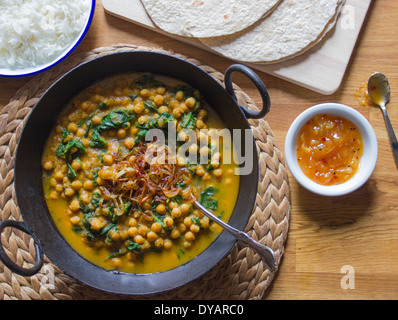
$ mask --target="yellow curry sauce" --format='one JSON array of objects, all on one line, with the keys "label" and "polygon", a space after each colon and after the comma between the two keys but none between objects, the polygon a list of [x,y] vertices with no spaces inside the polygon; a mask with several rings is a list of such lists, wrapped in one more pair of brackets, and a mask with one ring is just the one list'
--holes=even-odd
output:
[{"label": "yellow curry sauce", "polygon": [[[237,165],[233,163],[223,163],[223,150],[231,150],[231,146],[224,146],[222,138],[212,139],[225,127],[215,112],[205,104],[196,90],[173,79],[145,74],[127,74],[105,80],[85,90],[68,105],[49,138],[43,154],[43,186],[47,205],[57,227],[66,240],[82,257],[103,268],[135,273],[148,273],[169,270],[187,262],[206,249],[222,230],[193,206],[195,198],[223,220],[228,221],[235,204],[239,187],[239,177],[236,173]],[[164,130],[169,123],[175,123],[178,136],[177,147],[188,140],[189,132],[195,131],[197,139],[187,149],[199,158],[203,156],[207,162],[191,163],[189,158],[173,154],[167,144],[160,147],[153,141],[145,141],[145,134],[152,128]],[[146,154],[151,148],[156,161],[149,163]],[[165,164],[156,160],[162,151],[166,160]]]},{"label": "yellow curry sauce", "polygon": [[363,144],[361,134],[353,123],[343,118],[325,114],[320,114],[315,116],[306,123],[301,130],[298,137],[297,152],[297,157],[299,165],[305,175],[314,181],[322,185],[337,185],[345,182],[354,176],[358,169],[361,156],[363,152]]}]

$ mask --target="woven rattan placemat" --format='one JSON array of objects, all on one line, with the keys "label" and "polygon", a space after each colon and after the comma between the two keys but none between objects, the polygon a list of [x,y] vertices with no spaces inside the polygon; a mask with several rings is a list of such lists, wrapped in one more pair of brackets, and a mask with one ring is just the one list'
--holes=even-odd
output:
[{"label": "woven rattan placemat", "polygon": [[[55,67],[39,74],[17,92],[15,96],[0,112],[0,220],[13,219],[21,222],[22,218],[17,205],[14,187],[14,160],[17,144],[24,124],[30,112],[45,90],[64,73],[81,63],[106,54],[118,52],[142,50],[161,52],[176,56],[197,65],[221,82],[224,78],[223,74],[193,59],[165,50],[125,44],[121,44],[109,47],[103,47],[80,55],[72,56]],[[250,121],[258,147],[260,174],[256,204],[245,231],[255,239],[269,246],[275,251],[279,263],[283,254],[289,226],[290,206],[290,193],[287,170],[282,152],[276,144],[272,131],[265,119]],[[261,299],[274,278],[275,274],[270,274],[256,254],[252,251],[237,244],[228,256],[209,272],[193,282],[175,290],[148,297],[152,299],[221,299],[225,300],[242,299]],[[40,272],[31,277],[23,277],[13,273],[0,262],[0,300],[14,299],[26,300],[47,299],[135,299],[144,297],[117,296],[90,288],[67,276],[45,257],[45,263]],[[27,267],[34,263],[35,252],[33,238],[15,229],[6,228],[1,235],[1,240],[6,253],[19,264]],[[257,109],[254,103],[239,87],[235,86],[238,103],[253,109]]]}]

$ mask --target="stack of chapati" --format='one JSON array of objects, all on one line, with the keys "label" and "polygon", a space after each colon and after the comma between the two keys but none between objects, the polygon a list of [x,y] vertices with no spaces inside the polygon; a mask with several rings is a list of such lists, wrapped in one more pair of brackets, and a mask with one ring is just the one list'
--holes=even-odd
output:
[{"label": "stack of chapati", "polygon": [[153,22],[164,31],[181,36],[198,38],[204,45],[225,56],[238,61],[258,63],[276,63],[300,55],[321,41],[326,34],[333,28],[344,4],[345,0],[141,0]]}]

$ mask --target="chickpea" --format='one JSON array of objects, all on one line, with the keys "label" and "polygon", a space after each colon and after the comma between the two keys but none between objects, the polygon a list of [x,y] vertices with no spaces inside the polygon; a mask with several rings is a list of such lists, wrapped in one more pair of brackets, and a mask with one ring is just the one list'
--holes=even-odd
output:
[{"label": "chickpea", "polygon": [[207,181],[211,180],[211,175],[209,173],[205,173],[203,177],[202,178],[203,181]]},{"label": "chickpea", "polygon": [[155,96],[154,99],[154,103],[159,106],[162,106],[164,102],[164,98],[163,95],[159,95],[159,94]]},{"label": "chickpea", "polygon": [[138,235],[138,227],[137,229],[134,225],[134,227],[127,228],[129,229],[127,231],[129,236],[133,238]]},{"label": "chickpea", "polygon": [[169,202],[169,208],[172,209],[179,207],[178,206],[177,202],[173,201]]},{"label": "chickpea", "polygon": [[193,154],[196,154],[197,153],[199,148],[197,144],[195,143],[193,143],[193,144],[189,146],[188,151]]},{"label": "chickpea", "polygon": [[91,108],[93,104],[92,103],[91,101],[85,100],[87,101],[83,101],[80,105],[80,107],[82,110],[86,110]]},{"label": "chickpea", "polygon": [[194,107],[196,103],[196,100],[192,97],[191,97],[185,100],[185,102],[186,106],[190,109]]},{"label": "chickpea", "polygon": [[157,222],[153,223],[151,226],[151,230],[156,233],[157,233],[161,232],[162,228],[161,224]]},{"label": "chickpea", "polygon": [[90,140],[86,138],[84,138],[83,137],[82,142],[85,147],[89,147],[89,144]]},{"label": "chickpea", "polygon": [[64,193],[66,197],[72,197],[75,193],[75,192],[72,188],[68,187],[69,188],[65,188]]},{"label": "chickpea", "polygon": [[205,147],[200,148],[199,152],[202,157],[208,156],[208,155],[210,151],[210,150],[207,146],[203,146]]},{"label": "chickpea", "polygon": [[168,250],[172,248],[173,244],[171,240],[170,239],[166,239],[165,241],[164,239],[163,247]]},{"label": "chickpea", "polygon": [[141,124],[145,124],[148,120],[147,116],[140,116],[138,119],[138,123]]},{"label": "chickpea", "polygon": [[85,130],[83,128],[79,128],[76,133],[76,136],[81,137],[83,137],[85,134]]},{"label": "chickpea", "polygon": [[[123,227],[120,231],[119,229],[120,238],[121,240],[125,240],[128,236],[128,229],[124,228]],[[105,223],[104,227],[106,225]]]},{"label": "chickpea", "polygon": [[78,200],[77,199],[73,199],[75,200],[72,200],[69,206],[69,209],[75,212],[79,210],[80,210],[80,205]]},{"label": "chickpea", "polygon": [[166,209],[165,205],[162,203],[157,205],[156,210],[158,213],[164,213]]},{"label": "chickpea", "polygon": [[80,223],[81,219],[78,215],[75,215],[70,218],[70,222],[74,225],[76,225]]},{"label": "chickpea", "polygon": [[54,166],[54,165],[53,161],[46,161],[43,166],[46,171],[50,171],[53,170]]},{"label": "chickpea", "polygon": [[148,89],[142,89],[140,92],[141,97],[144,98],[148,98],[150,93]]},{"label": "chickpea", "polygon": [[223,170],[221,169],[217,169],[213,171],[213,175],[218,178],[220,178],[223,174]]},{"label": "chickpea", "polygon": [[184,204],[186,203],[182,204],[181,204],[180,208],[181,208],[182,213],[185,214],[189,213],[191,206],[188,204]]},{"label": "chickpea", "polygon": [[118,257],[115,257],[110,260],[110,261],[113,267],[116,268],[120,268],[122,265],[122,259]]},{"label": "chickpea", "polygon": [[59,195],[57,191],[52,191],[49,196],[49,198],[53,200],[57,200]]},{"label": "chickpea", "polygon": [[157,87],[156,89],[156,93],[162,95],[164,95],[166,91],[165,87]]},{"label": "chickpea", "polygon": [[158,238],[155,242],[155,246],[159,248],[163,247],[164,243],[164,240],[162,238]]},{"label": "chickpea", "polygon": [[177,207],[177,208],[172,209],[172,210],[171,214],[173,218],[179,218],[181,216],[182,212],[182,210],[181,209]]},{"label": "chickpea", "polygon": [[89,204],[90,202],[90,198],[87,193],[82,193],[81,196],[81,202],[84,204]]},{"label": "chickpea", "polygon": [[128,224],[130,227],[134,227],[138,225],[138,224],[137,220],[133,217],[131,217],[128,222]]},{"label": "chickpea", "polygon": [[135,136],[140,130],[140,129],[134,126],[132,128],[131,126],[130,133],[131,135]]},{"label": "chickpea", "polygon": [[183,243],[183,247],[187,249],[191,247],[192,246],[192,242],[188,241],[185,240]]},{"label": "chickpea", "polygon": [[193,232],[191,231],[189,231],[185,233],[185,238],[187,241],[191,241],[195,240],[195,236]]},{"label": "chickpea", "polygon": [[76,191],[80,189],[82,187],[82,183],[78,180],[76,180],[72,182],[71,185],[72,189]]},{"label": "chickpea", "polygon": [[169,228],[173,226],[174,224],[174,222],[172,218],[171,217],[168,217],[164,218],[163,222],[166,228]]},{"label": "chickpea", "polygon": [[133,106],[133,112],[135,112],[137,114],[141,114],[144,110],[144,106],[143,102],[139,101],[141,102],[139,102]]},{"label": "chickpea", "polygon": [[143,236],[144,237],[146,236],[149,231],[149,228],[147,226],[143,225],[139,225],[138,230],[139,235]]},{"label": "chickpea", "polygon": [[213,169],[215,169],[219,168],[220,164],[218,160],[211,160],[211,165]]},{"label": "chickpea", "polygon": [[188,108],[185,103],[181,103],[179,107],[183,112],[184,113],[186,113],[188,110]]},{"label": "chickpea", "polygon": [[226,178],[224,182],[226,186],[227,185],[231,185],[233,181],[231,178]]},{"label": "chickpea", "polygon": [[112,165],[114,161],[112,155],[108,154],[107,154],[103,156],[104,162],[104,164],[110,166]]},{"label": "chickpea", "polygon": [[84,189],[88,190],[92,190],[94,187],[94,185],[93,181],[89,180],[86,180],[83,185]]},{"label": "chickpea", "polygon": [[204,173],[206,173],[203,167],[204,166],[199,165],[201,166],[196,167],[195,173],[197,173],[195,174],[199,176],[202,177],[206,174]]},{"label": "chickpea", "polygon": [[137,244],[141,244],[142,245],[145,241],[145,240],[141,235],[137,235],[133,238],[134,240]]},{"label": "chickpea", "polygon": [[176,118],[180,118],[184,112],[183,111],[181,108],[178,107],[174,109],[172,113],[172,115]]},{"label": "chickpea", "polygon": [[63,173],[61,171],[57,171],[54,173],[54,177],[56,181],[62,181],[64,177]]},{"label": "chickpea", "polygon": [[199,120],[196,120],[196,126],[198,129],[202,129],[205,128],[205,124],[201,119],[197,119]]},{"label": "chickpea", "polygon": [[160,114],[163,113],[168,113],[169,112],[169,108],[166,106],[161,106],[158,110]]},{"label": "chickpea", "polygon": [[200,218],[200,223],[202,228],[205,229],[207,229],[209,226],[209,222],[210,224],[209,218],[206,216],[204,216],[201,220]]},{"label": "chickpea", "polygon": [[178,156],[177,157],[177,164],[180,166],[185,166],[186,164],[186,159],[184,157]]},{"label": "chickpea", "polygon": [[57,184],[54,189],[58,192],[62,192],[64,187],[63,186],[62,184]]},{"label": "chickpea", "polygon": [[122,139],[126,137],[127,133],[125,129],[121,128],[119,130],[118,128],[117,134],[118,138]]},{"label": "chickpea", "polygon": [[95,115],[91,120],[94,125],[97,125],[101,122],[102,118],[101,116],[97,115]]},{"label": "chickpea", "polygon": [[174,239],[176,239],[180,237],[180,233],[178,229],[174,228],[173,228],[170,234],[170,237]]},{"label": "chickpea", "polygon": [[208,114],[208,113],[205,109],[201,109],[199,110],[197,115],[199,119],[201,119],[205,118]]},{"label": "chickpea", "polygon": [[190,231],[194,233],[198,233],[200,231],[200,227],[198,225],[194,224],[193,223],[190,227]]},{"label": "chickpea", "polygon": [[127,138],[124,142],[125,146],[130,149],[132,149],[133,148],[135,144],[135,140],[132,138],[131,137]]},{"label": "chickpea", "polygon": [[185,217],[183,222],[185,226],[189,228],[192,224],[193,223],[191,219],[191,217]]},{"label": "chickpea", "polygon": [[150,242],[155,242],[158,237],[156,233],[152,231],[149,231],[147,235],[147,240]]},{"label": "chickpea", "polygon": [[82,167],[81,162],[77,160],[73,160],[71,164],[71,167],[74,169],[72,170],[79,171]]},{"label": "chickpea", "polygon": [[197,135],[198,142],[203,145],[207,145],[208,143],[208,135],[202,131],[199,131],[199,133]]},{"label": "chickpea", "polygon": [[78,129],[78,127],[76,123],[72,122],[67,126],[69,127],[67,127],[70,132],[72,133],[76,133]]},{"label": "chickpea", "polygon": [[106,221],[102,218],[98,217],[96,217],[92,219],[90,224],[92,229],[97,231],[104,227],[106,225]]},{"label": "chickpea", "polygon": [[184,233],[187,229],[186,225],[183,223],[179,223],[177,227],[180,233]]},{"label": "chickpea", "polygon": [[175,97],[178,101],[182,101],[184,99],[184,95],[183,91],[178,91],[175,96]]}]

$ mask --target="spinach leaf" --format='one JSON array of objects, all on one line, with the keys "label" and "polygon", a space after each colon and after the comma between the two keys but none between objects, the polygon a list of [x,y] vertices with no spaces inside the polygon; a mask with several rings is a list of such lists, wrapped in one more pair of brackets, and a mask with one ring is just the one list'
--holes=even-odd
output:
[{"label": "spinach leaf", "polygon": [[215,194],[218,190],[212,186],[208,186],[201,194],[200,197],[200,202],[205,208],[209,209],[214,210],[218,209],[218,200],[213,198]]},{"label": "spinach leaf", "polygon": [[161,82],[155,79],[154,80],[154,75],[150,73],[145,73],[147,74],[142,74],[139,78],[134,81],[134,83],[140,90],[144,88],[145,87],[150,87],[148,88],[163,86],[165,85]]},{"label": "spinach leaf", "polygon": [[109,143],[104,139],[102,138],[99,131],[93,128],[92,133],[89,143],[90,146],[96,148],[101,148],[107,145]]},{"label": "spinach leaf", "polygon": [[149,100],[148,100],[143,103],[145,108],[149,110],[150,111],[158,113],[158,109],[154,103],[153,101]]},{"label": "spinach leaf", "polygon": [[96,208],[100,207],[99,206],[99,204],[102,198],[100,193],[95,191],[92,194],[91,200],[91,204]]},{"label": "spinach leaf", "polygon": [[175,94],[180,91],[182,91],[184,94],[184,98],[194,97],[194,89],[190,86],[185,85],[181,85],[173,89],[173,93]]},{"label": "spinach leaf", "polygon": [[124,127],[126,127],[128,122],[129,122],[135,118],[135,115],[131,113],[132,112],[126,109],[121,109],[119,110],[115,110],[111,112],[103,117],[100,123],[95,129],[100,133],[106,130],[119,128]]},{"label": "spinach leaf", "polygon": [[80,140],[79,140],[74,139],[66,143],[61,144],[58,148],[56,152],[56,155],[61,158],[67,161],[71,161],[71,152],[72,148],[77,148],[76,152],[73,153],[76,154],[87,151],[83,144]]},{"label": "spinach leaf", "polygon": [[129,251],[141,251],[142,247],[142,246],[137,243],[133,241],[129,240],[127,243],[127,246],[126,246]]},{"label": "spinach leaf", "polygon": [[194,114],[191,112],[184,114],[181,121],[180,126],[182,128],[190,130],[194,130],[196,127],[196,122]]},{"label": "spinach leaf", "polygon": [[77,174],[75,170],[71,167],[70,163],[67,163],[68,168],[67,172],[67,176],[70,181],[73,181],[77,176]]},{"label": "spinach leaf", "polygon": [[109,105],[105,102],[101,102],[98,108],[101,110],[104,110],[109,109]]},{"label": "spinach leaf", "polygon": [[156,121],[158,127],[161,128],[166,128],[169,122],[174,121],[175,119],[175,118],[172,114],[168,113],[161,113],[157,120]]}]

